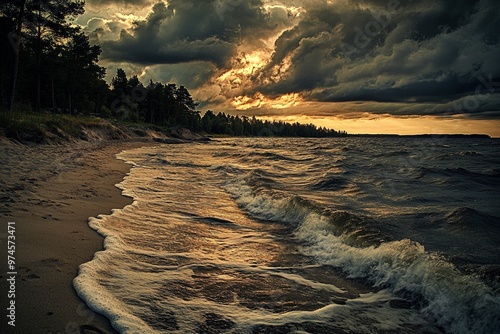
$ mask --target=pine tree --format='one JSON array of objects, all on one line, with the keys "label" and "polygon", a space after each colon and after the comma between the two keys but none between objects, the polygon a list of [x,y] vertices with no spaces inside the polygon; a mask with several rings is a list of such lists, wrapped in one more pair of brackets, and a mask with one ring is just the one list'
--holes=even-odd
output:
[{"label": "pine tree", "polygon": [[36,94],[35,109],[39,112],[41,105],[41,77],[42,57],[44,52],[54,43],[60,40],[68,38],[77,32],[77,28],[72,25],[71,20],[84,13],[84,1],[58,0],[47,0],[43,1],[27,0],[24,15],[24,20],[23,25],[26,31],[26,35],[35,53],[36,73]]},{"label": "pine tree", "polygon": [[[35,90],[35,109],[40,111],[42,95],[42,65],[54,64],[53,57],[59,55],[55,50],[66,43],[72,35],[77,32],[77,28],[73,26],[72,21],[79,15],[84,13],[84,1],[60,0],[3,0],[0,9],[0,16],[2,23],[2,30],[9,38],[10,43],[14,52],[12,57],[7,57],[10,63],[7,67],[12,69],[12,73],[7,76],[2,68],[3,79],[8,77],[11,83],[8,102],[8,108],[12,111],[17,91],[21,66],[28,66],[33,59],[33,70],[31,91]],[[44,83],[52,85],[54,75],[47,75],[50,79]],[[22,64],[21,60],[28,60],[26,64]],[[23,57],[20,53],[26,53],[27,57]],[[3,83],[2,92],[6,91]],[[54,106],[54,98],[50,99]]]}]

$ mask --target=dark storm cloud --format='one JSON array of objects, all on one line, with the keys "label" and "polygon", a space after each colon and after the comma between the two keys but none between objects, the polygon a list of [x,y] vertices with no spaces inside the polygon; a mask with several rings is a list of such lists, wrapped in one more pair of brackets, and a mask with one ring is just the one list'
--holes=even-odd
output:
[{"label": "dark storm cloud", "polygon": [[229,59],[236,53],[236,46],[243,42],[258,43],[258,39],[249,40],[248,36],[264,36],[275,29],[269,20],[269,15],[262,10],[261,1],[240,1],[234,0],[218,1],[172,0],[167,3],[159,2],[153,6],[152,11],[146,19],[136,23],[131,32],[123,31],[119,40],[102,42],[104,58],[113,62],[128,61],[140,64],[172,64],[195,61],[206,61],[215,64],[219,67],[227,67]]},{"label": "dark storm cloud", "polygon": [[[168,6],[161,2],[154,5],[153,10],[145,20],[136,23],[132,34],[123,29],[119,40],[104,42],[103,47],[104,52],[103,57],[112,61],[127,61],[139,64],[171,64],[197,60],[201,60],[213,62],[222,65],[232,53],[233,46],[221,38],[215,32],[223,27],[212,24],[205,18],[197,17],[202,12],[207,10],[204,3],[197,7],[197,11],[191,11],[189,21],[187,15],[189,11],[185,2]],[[207,28],[204,32],[199,26],[206,24]],[[192,24],[193,20],[199,24]]]},{"label": "dark storm cloud", "polygon": [[[379,103],[380,108],[374,107],[372,112],[402,115],[445,115],[464,114],[477,118],[498,116],[500,108],[500,33],[500,3],[496,0],[334,0],[206,0],[173,0],[162,2],[144,0],[126,1],[143,9],[151,8],[150,14],[130,28],[127,21],[95,18],[88,20],[88,29],[93,40],[101,43],[104,59],[109,63],[121,64],[126,62],[140,66],[150,65],[149,74],[156,65],[165,65],[161,77],[187,80],[194,75],[188,64],[196,64],[197,69],[208,68],[197,80],[195,87],[203,87],[203,80],[212,84],[221,71],[230,69],[241,50],[266,49],[265,41],[272,36],[278,36],[268,64],[237,79],[241,82],[232,92],[233,83],[221,87],[221,98],[229,98],[243,94],[250,97],[263,93],[266,97],[277,98],[284,94],[299,93],[306,101],[327,102],[361,102],[363,106]],[[123,5],[125,1],[89,0],[92,5]],[[172,71],[175,63],[181,69]],[[300,7],[300,16],[295,10]]]},{"label": "dark storm cloud", "polygon": [[[494,0],[480,1],[436,1],[360,0],[354,2],[340,2],[336,3],[322,2],[309,3],[305,17],[298,25],[282,34],[276,42],[276,49],[271,62],[256,77],[257,89],[271,96],[292,92],[301,92],[307,97],[319,101],[339,101],[420,102],[434,103],[442,107],[427,112],[434,114],[467,113],[473,115],[500,109],[499,99],[500,87],[495,83],[500,82],[500,50],[498,28],[500,24],[500,4]],[[483,103],[476,103],[474,108],[451,108],[443,104],[467,97],[471,99],[478,96],[475,92],[487,76],[492,78],[488,94],[480,94]],[[483,93],[488,89],[482,87]]]}]

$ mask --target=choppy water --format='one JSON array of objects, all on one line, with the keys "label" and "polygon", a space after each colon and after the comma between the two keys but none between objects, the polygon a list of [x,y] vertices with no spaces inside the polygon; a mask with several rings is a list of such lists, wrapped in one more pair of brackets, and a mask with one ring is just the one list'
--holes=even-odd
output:
[{"label": "choppy water", "polygon": [[90,226],[105,236],[105,251],[98,252],[92,261],[82,265],[74,284],[79,294],[94,309],[110,318],[116,329],[125,333],[500,333],[500,140],[459,138],[419,138],[263,139],[225,139],[208,143],[169,145],[124,151],[118,157],[133,164],[131,172],[120,185],[125,194],[134,198],[134,203],[109,215],[91,219]]}]

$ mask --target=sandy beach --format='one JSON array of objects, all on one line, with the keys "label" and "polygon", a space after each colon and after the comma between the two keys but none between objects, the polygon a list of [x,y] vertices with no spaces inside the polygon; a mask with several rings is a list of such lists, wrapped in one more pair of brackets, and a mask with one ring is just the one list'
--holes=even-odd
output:
[{"label": "sandy beach", "polygon": [[[149,141],[115,141],[81,142],[61,146],[47,145],[29,146],[16,144],[3,140],[0,144],[0,215],[3,221],[0,236],[2,247],[0,276],[1,280],[2,320],[0,324],[0,333],[115,333],[108,320],[88,309],[73,289],[72,280],[77,274],[79,265],[92,259],[95,252],[102,249],[104,239],[88,226],[88,218],[102,214],[109,214],[113,208],[122,208],[131,202],[130,198],[124,197],[115,185],[120,182],[131,167],[114,156],[124,149],[156,144]],[[15,222],[15,265],[17,273],[15,287],[15,298],[6,298],[9,292],[6,243],[8,222]],[[5,314],[10,300],[15,300],[15,327],[8,325],[9,319]]]}]

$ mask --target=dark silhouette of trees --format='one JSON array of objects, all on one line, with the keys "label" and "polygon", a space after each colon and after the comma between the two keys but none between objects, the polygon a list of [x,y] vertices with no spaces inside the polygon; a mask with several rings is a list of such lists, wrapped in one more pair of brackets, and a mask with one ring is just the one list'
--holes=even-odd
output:
[{"label": "dark silhouette of trees", "polygon": [[263,121],[253,117],[228,115],[222,112],[215,114],[211,110],[207,110],[201,119],[201,129],[207,133],[235,136],[258,136],[281,137],[314,137],[318,138],[325,137],[335,137],[348,135],[344,132],[340,132],[322,127],[319,128],[312,124],[301,124],[297,122],[292,124],[280,121]]},{"label": "dark silhouette of trees", "polygon": [[150,81],[146,87],[141,83],[137,76],[134,76],[129,79],[123,69],[118,68],[116,75],[112,80],[110,98],[111,113],[114,117],[123,119],[134,122],[141,121],[161,126],[173,126],[178,125],[187,127],[194,130],[201,130],[201,118],[197,109],[197,104],[193,99],[186,87],[177,85],[172,83],[166,84]]},{"label": "dark silhouette of trees", "polygon": [[86,113],[95,113],[106,103],[107,91],[108,90],[106,82],[104,81],[105,69],[97,64],[101,50],[99,46],[91,46],[87,36],[81,32],[77,32],[71,38],[68,44],[62,50],[61,57],[62,64],[65,69],[65,76],[61,79],[65,84],[65,91],[68,101],[68,109],[71,114],[76,110]]},{"label": "dark silhouette of trees", "polygon": [[[1,86],[2,94],[2,104],[8,106],[9,111],[12,111],[17,83],[19,64],[20,59],[21,35],[25,9],[26,0],[15,1],[7,0],[0,5],[0,25],[2,40],[0,61],[2,80]],[[6,86],[5,82],[9,76],[3,71],[10,66],[4,66],[9,63],[13,64],[11,76],[10,94],[7,103],[6,96]],[[12,56],[7,50],[13,50],[13,58]]]},{"label": "dark silhouette of trees", "polygon": [[123,94],[126,94],[126,92],[128,81],[126,74],[124,70],[118,67],[117,71],[116,76],[112,78],[112,83],[111,81],[112,89],[112,96],[117,99],[121,98]]},{"label": "dark silhouette of trees", "polygon": [[31,48],[34,52],[35,59],[36,87],[36,93],[35,108],[38,112],[41,107],[41,77],[42,66],[51,50],[56,46],[59,39],[65,39],[69,38],[77,32],[77,28],[72,26],[69,20],[73,19],[77,16],[84,13],[84,1],[59,0],[31,1],[29,0],[25,2],[26,8],[24,12],[25,20],[24,24],[25,28],[24,38],[31,44]]},{"label": "dark silhouette of trees", "polygon": [[102,50],[99,46],[90,44],[88,36],[83,33],[80,28],[70,23],[74,18],[84,12],[84,2],[71,0],[3,0],[0,5],[0,31],[2,38],[0,44],[0,101],[2,110],[18,109],[24,111],[67,113],[72,115],[87,114],[133,122],[144,122],[160,126],[180,126],[210,134],[238,136],[296,136],[319,137],[343,135],[342,133],[308,124],[304,125],[297,123],[291,124],[278,121],[260,120],[255,117],[239,116],[208,110],[202,116],[197,103],[185,86],[174,84],[149,81],[147,85],[143,84],[137,76],[128,77],[124,70],[119,68],[110,85],[105,82],[105,69],[97,64]]},{"label": "dark silhouette of trees", "polygon": [[[2,106],[9,110],[13,110],[15,102],[21,103],[25,106],[27,102],[34,110],[39,111],[43,108],[49,108],[54,109],[64,105],[68,111],[72,110],[76,100],[84,96],[91,98],[90,89],[91,85],[103,87],[101,82],[95,82],[103,77],[104,69],[97,65],[97,58],[100,53],[100,48],[96,46],[89,46],[88,37],[70,22],[79,15],[84,13],[84,1],[58,0],[4,0],[0,6],[0,26],[2,38],[2,48],[0,52],[0,57],[2,64],[0,71]],[[73,70],[72,75],[65,78],[63,73],[68,70]],[[64,90],[66,102],[61,102]],[[91,106],[84,106],[86,110]],[[79,93],[74,96],[77,89]],[[77,102],[81,107],[82,102]],[[77,80],[73,80],[79,75]]]}]

